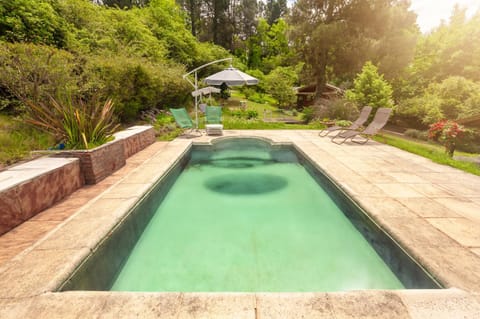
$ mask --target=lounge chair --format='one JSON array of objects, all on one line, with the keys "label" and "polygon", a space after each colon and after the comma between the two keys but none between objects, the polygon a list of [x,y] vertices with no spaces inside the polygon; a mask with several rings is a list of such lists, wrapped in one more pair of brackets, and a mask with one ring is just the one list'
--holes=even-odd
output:
[{"label": "lounge chair", "polygon": [[222,110],[220,106],[207,106],[205,111],[206,119],[206,124],[205,126],[207,135],[222,135],[223,131],[223,126],[221,123]]},{"label": "lounge chair", "polygon": [[355,130],[361,127],[367,120],[371,112],[372,108],[371,106],[364,106],[358,118],[347,128],[346,128],[336,125],[329,127],[319,132],[319,136],[323,137],[326,136],[332,132],[339,130],[344,130],[346,129],[351,130]]},{"label": "lounge chair", "polygon": [[[176,122],[182,129],[186,130],[186,132],[190,133],[195,129],[194,124],[192,120],[187,112],[185,108],[170,108],[170,112],[171,112]],[[187,129],[191,129],[189,130],[187,132]]]},{"label": "lounge chair", "polygon": [[[341,131],[336,135],[332,138],[332,142],[338,144],[342,144],[349,139],[353,142],[360,144],[365,144],[370,138],[378,133],[387,123],[392,110],[389,108],[379,108],[376,113],[372,121],[363,131],[353,130],[345,130]],[[353,140],[358,136],[364,139],[362,141]],[[339,138],[343,139],[339,142],[335,140]]]}]

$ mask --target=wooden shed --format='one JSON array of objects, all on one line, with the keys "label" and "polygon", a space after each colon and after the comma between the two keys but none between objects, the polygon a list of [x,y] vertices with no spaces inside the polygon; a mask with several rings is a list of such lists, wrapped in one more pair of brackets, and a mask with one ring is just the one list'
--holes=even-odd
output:
[{"label": "wooden shed", "polygon": [[[311,85],[298,88],[296,93],[297,97],[297,109],[301,109],[307,106],[313,105],[315,98],[316,88],[316,84]],[[323,93],[322,91],[322,98],[330,100],[335,98],[342,97],[344,93],[342,89],[333,85],[327,83]]]}]

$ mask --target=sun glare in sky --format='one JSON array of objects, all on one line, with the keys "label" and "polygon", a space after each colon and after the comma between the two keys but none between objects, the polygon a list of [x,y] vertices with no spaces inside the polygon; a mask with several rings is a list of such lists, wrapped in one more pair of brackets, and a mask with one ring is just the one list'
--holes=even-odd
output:
[{"label": "sun glare in sky", "polygon": [[462,7],[467,9],[467,17],[470,17],[480,9],[480,0],[411,0],[411,9],[418,15],[417,22],[422,32],[427,32],[440,25],[441,21],[443,20],[447,22],[451,15],[453,7],[457,3]]}]

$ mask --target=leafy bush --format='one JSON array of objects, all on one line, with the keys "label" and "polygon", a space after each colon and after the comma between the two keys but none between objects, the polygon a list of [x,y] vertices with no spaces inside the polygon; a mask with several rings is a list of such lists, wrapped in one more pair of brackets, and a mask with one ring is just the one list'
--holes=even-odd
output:
[{"label": "leafy bush", "polygon": [[67,147],[73,149],[88,149],[106,143],[111,137],[118,125],[115,124],[114,111],[112,100],[107,100],[103,105],[95,99],[87,103],[81,100],[78,100],[74,102],[70,101],[63,103],[51,98],[50,103],[27,101],[28,108],[26,121],[39,128],[53,135],[57,141],[64,141]]},{"label": "leafy bush", "polygon": [[293,87],[295,83],[298,79],[297,75],[293,68],[289,67],[277,67],[265,77],[265,84],[266,92],[270,94],[273,98],[277,100],[278,106],[282,108],[288,108],[294,105],[296,98],[296,93]]},{"label": "leafy bush", "polygon": [[361,73],[356,76],[353,89],[346,91],[346,98],[360,106],[368,105],[372,106],[374,113],[377,108],[384,107],[391,108],[393,107],[392,92],[392,87],[387,81],[383,79],[383,75],[380,75],[376,66],[370,62],[366,62],[362,69]]},{"label": "leafy bush", "polygon": [[428,131],[423,131],[415,129],[407,129],[404,133],[404,135],[409,137],[425,141],[428,140]]},{"label": "leafy bush", "polygon": [[29,42],[37,44],[52,45],[60,48],[65,47],[68,35],[67,24],[65,20],[59,16],[54,7],[55,3],[51,1],[41,0],[9,0],[0,2],[0,40],[12,42]]},{"label": "leafy bush", "polygon": [[431,124],[445,118],[455,120],[473,115],[477,112],[480,101],[480,84],[462,77],[454,76],[446,79],[439,83],[431,83],[422,95],[402,101],[396,111],[399,116],[410,117],[420,120],[423,124]]},{"label": "leafy bush", "polygon": [[336,121],[335,124],[341,127],[349,127],[352,123],[351,121],[347,120],[338,120],[340,121]]},{"label": "leafy bush", "polygon": [[253,119],[257,119],[258,117],[258,112],[255,110],[234,110],[230,112],[231,115],[237,118],[243,118],[248,120]]},{"label": "leafy bush", "polygon": [[310,107],[305,107],[302,112],[303,113],[302,118],[306,123],[308,123],[312,121],[315,117],[315,111],[313,107],[309,106]]},{"label": "leafy bush", "polygon": [[116,112],[119,116],[122,122],[128,122],[136,118],[140,111],[156,108],[161,109],[166,105],[182,105],[188,97],[190,90],[189,84],[181,78],[185,68],[178,65],[152,62],[145,59],[133,58],[122,56],[118,56],[114,59],[109,59],[99,56],[90,58],[85,68],[85,72],[88,77],[89,84],[84,85],[99,93],[104,97],[110,96],[115,101],[116,107]]},{"label": "leafy bush", "polygon": [[0,78],[0,86],[4,92],[0,98],[5,106],[20,106],[17,100],[27,100],[49,102],[49,96],[58,96],[67,94],[79,90],[77,85],[79,68],[78,61],[75,56],[68,52],[47,46],[22,43],[11,44],[0,42],[0,72],[2,75]]}]

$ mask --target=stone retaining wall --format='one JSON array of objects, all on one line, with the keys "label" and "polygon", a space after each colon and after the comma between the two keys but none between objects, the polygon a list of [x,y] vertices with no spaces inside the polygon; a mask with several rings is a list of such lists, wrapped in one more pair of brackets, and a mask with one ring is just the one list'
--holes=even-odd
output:
[{"label": "stone retaining wall", "polygon": [[[73,192],[83,186],[84,182],[80,169],[80,163],[78,159],[66,159],[42,158],[12,168],[0,174],[0,208],[0,235],[19,225]],[[44,168],[48,166],[48,171]]]},{"label": "stone retaining wall", "polygon": [[85,184],[96,184],[126,164],[127,158],[155,142],[155,134],[152,126],[135,126],[115,134],[115,140],[91,150],[65,151],[59,152],[51,157],[40,158],[23,164],[12,167],[0,173],[0,235],[8,231],[77,190]]},{"label": "stone retaining wall", "polygon": [[64,157],[76,157],[80,159],[81,167],[85,180],[85,184],[96,184],[117,170],[125,165],[127,158],[155,142],[155,132],[151,126],[134,126],[115,134],[115,140],[94,149],[88,150],[77,150],[60,152],[55,156]]}]

